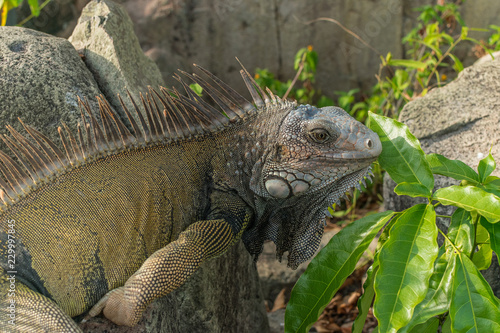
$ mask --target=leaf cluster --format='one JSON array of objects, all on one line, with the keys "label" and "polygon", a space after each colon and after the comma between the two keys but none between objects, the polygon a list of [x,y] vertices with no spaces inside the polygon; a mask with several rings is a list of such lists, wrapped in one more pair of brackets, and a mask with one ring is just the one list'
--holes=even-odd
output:
[{"label": "leaf cluster", "polygon": [[[19,7],[22,4],[23,0],[0,0],[1,22],[0,26],[5,26],[7,21],[7,17],[8,13],[11,9]],[[39,6],[38,1],[39,0],[28,0],[28,4],[30,8],[32,15],[37,17],[40,14],[40,10],[45,4],[43,6]]]},{"label": "leaf cluster", "polygon": [[[353,272],[360,257],[377,234],[381,231],[373,263],[368,272],[363,294],[358,301],[359,314],[354,323],[352,332],[361,332],[370,307],[373,302],[373,312],[378,321],[378,332],[437,332],[440,325],[443,332],[500,332],[500,303],[479,271],[490,267],[493,250],[498,256],[500,245],[500,178],[491,175],[497,166],[491,154],[481,160],[476,171],[459,160],[451,160],[439,154],[425,155],[418,140],[411,134],[406,126],[392,119],[371,113],[369,117],[369,125],[380,137],[383,149],[378,161],[396,183],[395,194],[426,198],[428,203],[418,204],[399,213],[390,211],[369,215],[347,226],[334,236],[330,242],[313,260],[294,288],[286,311],[285,322],[285,332],[307,332],[327,304],[349,275]],[[439,204],[457,207],[452,216],[445,216],[451,221],[447,233],[440,231],[436,224],[437,215],[435,209]],[[434,190],[434,174],[446,176],[460,181],[460,184]],[[444,245],[439,246],[437,240],[438,232],[445,238]]]},{"label": "leaf cluster", "polygon": [[313,104],[321,107],[335,104],[333,100],[323,95],[320,90],[315,87],[315,81],[318,62],[318,55],[310,44],[308,47],[300,49],[296,54],[294,60],[294,69],[296,72],[295,79],[284,82],[278,79],[267,69],[256,68],[255,81],[262,87],[266,87],[272,90],[277,95],[282,97],[294,99],[301,104]]}]

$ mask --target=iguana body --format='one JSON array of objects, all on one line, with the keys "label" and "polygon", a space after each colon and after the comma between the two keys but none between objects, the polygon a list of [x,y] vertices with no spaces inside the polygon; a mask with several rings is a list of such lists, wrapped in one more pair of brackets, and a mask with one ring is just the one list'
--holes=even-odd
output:
[{"label": "iguana body", "polygon": [[[375,134],[337,108],[300,107],[259,90],[246,70],[241,73],[254,100],[253,105],[203,69],[217,87],[218,91],[197,76],[188,76],[200,84],[226,114],[220,114],[187,88],[187,97],[163,91],[163,95],[152,92],[143,102],[147,117],[141,116],[139,125],[129,116],[134,135],[130,133],[105,102],[100,101],[102,125],[97,122],[85,103],[89,125],[82,113],[83,129],[75,138],[68,132],[62,136],[65,154],[30,126],[25,127],[38,146],[31,144],[12,129],[13,138],[4,140],[23,161],[20,166],[4,154],[0,154],[0,169],[6,180],[1,182],[3,207],[0,219],[0,257],[5,258],[15,250],[15,266],[3,259],[0,280],[0,321],[2,329],[8,332],[79,332],[78,327],[71,318],[89,311],[91,316],[100,313],[119,325],[135,326],[149,302],[178,288],[203,261],[223,253],[241,237],[250,253],[258,255],[266,238],[276,242],[279,256],[288,251],[289,266],[295,267],[314,253],[321,237],[325,209],[362,179],[380,152],[380,143]],[[9,308],[13,298],[17,315],[12,323]],[[15,274],[15,298],[8,291]]]}]

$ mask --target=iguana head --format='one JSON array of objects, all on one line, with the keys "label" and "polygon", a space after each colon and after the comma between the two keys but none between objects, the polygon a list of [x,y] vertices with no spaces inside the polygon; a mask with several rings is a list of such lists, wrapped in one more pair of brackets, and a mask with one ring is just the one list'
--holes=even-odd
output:
[{"label": "iguana head", "polygon": [[263,241],[270,238],[277,246],[277,254],[280,259],[284,252],[288,252],[288,265],[294,268],[311,257],[318,248],[323,231],[323,224],[327,208],[337,201],[366,177],[371,163],[376,160],[381,151],[381,142],[376,134],[338,107],[317,108],[309,105],[301,105],[280,113],[282,121],[272,134],[268,135],[268,148],[254,166],[250,186],[257,198],[257,209],[260,215],[255,226],[247,231],[243,238],[250,252],[256,254],[260,253]]}]

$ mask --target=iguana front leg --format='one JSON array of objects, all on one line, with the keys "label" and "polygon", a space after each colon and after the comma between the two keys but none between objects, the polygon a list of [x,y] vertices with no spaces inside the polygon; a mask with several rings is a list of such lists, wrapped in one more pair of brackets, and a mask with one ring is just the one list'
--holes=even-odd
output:
[{"label": "iguana front leg", "polygon": [[231,203],[223,202],[221,207],[212,211],[209,217],[214,219],[199,221],[193,224],[180,234],[179,238],[156,252],[147,259],[137,272],[132,275],[123,286],[108,292],[89,312],[89,316],[95,316],[102,311],[107,318],[118,325],[135,326],[140,319],[144,310],[154,299],[164,296],[180,286],[193,274],[203,261],[217,256],[223,253],[240,238],[241,234],[251,218],[251,212],[241,203]]}]

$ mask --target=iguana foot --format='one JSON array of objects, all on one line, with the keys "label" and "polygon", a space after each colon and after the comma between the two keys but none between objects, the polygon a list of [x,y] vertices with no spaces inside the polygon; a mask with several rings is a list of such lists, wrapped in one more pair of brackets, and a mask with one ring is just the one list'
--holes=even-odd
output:
[{"label": "iguana foot", "polygon": [[93,306],[89,312],[89,316],[93,317],[96,316],[102,312],[107,319],[118,325],[131,326],[135,326],[138,320],[133,317],[133,306],[128,299],[125,298],[125,287],[123,286],[110,291],[105,295]]}]

